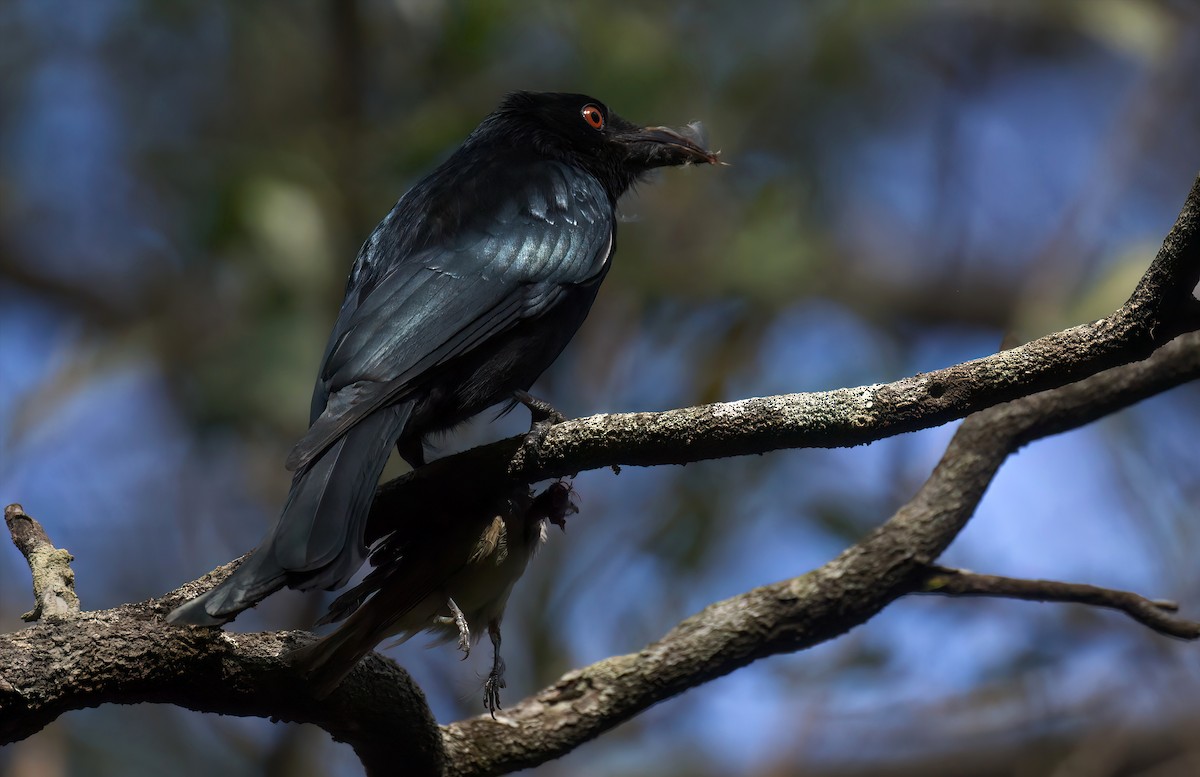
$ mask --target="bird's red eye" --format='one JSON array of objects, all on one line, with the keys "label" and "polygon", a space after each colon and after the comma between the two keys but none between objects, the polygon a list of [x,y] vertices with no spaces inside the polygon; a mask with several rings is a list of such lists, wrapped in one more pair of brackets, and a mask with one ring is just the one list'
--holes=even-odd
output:
[{"label": "bird's red eye", "polygon": [[602,112],[599,107],[593,104],[589,104],[582,109],[581,114],[586,123],[593,128],[597,130],[603,129],[605,125],[605,120]]}]

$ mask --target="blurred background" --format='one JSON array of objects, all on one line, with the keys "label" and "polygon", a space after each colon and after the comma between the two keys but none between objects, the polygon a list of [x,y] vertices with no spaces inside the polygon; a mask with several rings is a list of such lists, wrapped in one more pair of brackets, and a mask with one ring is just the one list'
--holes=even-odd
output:
[{"label": "blurred background", "polygon": [[[624,200],[619,255],[586,326],[535,390],[572,417],[881,382],[992,353],[1007,333],[1027,339],[1106,314],[1123,302],[1175,218],[1200,164],[1200,6],[1191,0],[746,0],[736,3],[346,1],[291,3],[3,0],[0,24],[0,503],[21,502],[73,554],[83,606],[99,609],[156,595],[253,547],[274,520],[289,483],[281,462],[304,428],[313,377],[357,247],[404,190],[450,152],[509,89],[587,91],[638,123],[703,122],[732,167],[668,171]],[[1200,775],[1200,649],[1153,634],[1119,615],[1070,606],[926,598],[903,600],[854,633],[805,653],[771,658],[663,704],[536,773],[544,775]],[[639,648],[706,603],[819,566],[886,518],[925,478],[953,430],[945,427],[844,451],[797,451],[676,468],[591,472],[575,480],[583,511],[545,547],[517,588],[506,619],[507,699],[521,698],[573,667]],[[1008,462],[946,562],[986,572],[1096,583],[1181,600],[1187,615],[1200,617],[1200,472],[1196,465],[1200,390],[1189,385],[1082,430],[1032,445]],[[108,707],[68,714],[33,738],[0,751],[2,775],[359,775],[352,752],[313,728],[195,714],[171,707]],[[488,650],[462,663],[452,646],[427,649],[422,637],[390,652],[417,677],[442,722],[480,713]],[[286,593],[239,619],[237,630],[305,627],[323,610],[323,598]],[[0,631],[16,630],[31,598],[24,559],[6,542],[0,549]],[[495,424],[486,418],[441,443],[446,452],[525,429],[520,411]]]}]

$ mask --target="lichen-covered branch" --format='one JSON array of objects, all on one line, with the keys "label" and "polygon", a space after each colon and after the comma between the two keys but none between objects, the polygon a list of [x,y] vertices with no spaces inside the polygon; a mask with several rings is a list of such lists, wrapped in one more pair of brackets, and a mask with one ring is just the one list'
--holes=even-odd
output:
[{"label": "lichen-covered branch", "polygon": [[1031,440],[1083,425],[1147,396],[1200,377],[1200,333],[1179,338],[1147,360],[1106,371],[1085,381],[997,406],[966,418],[934,471],[916,495],[881,527],[822,567],[800,577],[765,586],[705,608],[638,653],[614,657],[568,673],[555,684],[507,709],[502,725],[480,716],[443,727],[451,773],[462,776],[501,774],[549,761],[627,720],[652,705],[767,656],[801,650],[829,640],[863,623],[899,596],[925,590],[929,568],[966,524],[994,475],[1008,455]]},{"label": "lichen-covered branch", "polygon": [[[442,753],[435,723],[421,692],[393,661],[377,655],[370,656],[336,693],[323,701],[314,697],[281,654],[310,636],[302,632],[242,633],[165,624],[164,615],[198,589],[196,582],[154,600],[47,621],[17,632],[0,635],[0,745],[18,741],[36,732],[65,712],[110,703],[169,703],[198,711],[314,723],[353,747],[370,774],[393,775],[399,763],[412,767],[414,773],[440,774]],[[215,572],[217,578],[231,571],[232,563]]]},{"label": "lichen-covered branch", "polygon": [[33,622],[45,616],[70,615],[79,611],[80,603],[74,589],[74,573],[70,566],[73,557],[68,551],[54,547],[40,524],[25,513],[20,504],[11,504],[4,509],[4,516],[12,541],[26,559],[31,571],[35,604],[34,609],[22,615],[22,620]]},{"label": "lichen-covered branch", "polygon": [[528,482],[620,465],[648,466],[686,463],[800,447],[848,447],[942,424],[1015,398],[1071,383],[1110,367],[1142,359],[1177,335],[1200,328],[1200,305],[1192,294],[1200,278],[1200,178],[1196,179],[1175,225],[1129,300],[1114,313],[1097,321],[1058,332],[990,356],[884,384],[738,400],[667,411],[606,414],[568,421],[552,427],[534,456],[516,456],[524,438],[514,437],[443,459],[384,485],[376,497],[376,521],[396,512],[391,500],[409,489],[422,489],[464,472],[482,472],[504,477],[514,459],[521,463],[511,474]]},{"label": "lichen-covered branch", "polygon": [[438,496],[464,487],[487,489],[621,464],[678,464],[793,447],[832,447],[858,444],[967,416],[932,475],[912,500],[873,533],[818,570],[711,605],[636,654],[614,657],[568,674],[548,689],[509,708],[499,721],[479,717],[437,730],[419,692],[401,669],[379,656],[368,657],[329,699],[319,702],[280,656],[286,646],[306,637],[295,634],[238,634],[165,625],[161,617],[170,607],[228,572],[228,566],[157,600],[50,621],[0,637],[0,744],[22,739],[69,710],[106,703],[164,702],[204,711],[315,723],[354,747],[369,773],[493,775],[551,760],[664,699],[768,655],[805,649],[858,626],[899,596],[924,590],[929,569],[969,519],[998,468],[1010,453],[1033,439],[1071,429],[1200,375],[1200,313],[1192,291],[1200,279],[1200,179],[1196,181],[1175,227],[1129,301],[1112,315],[986,358],[889,383],[834,391],[751,399],[665,412],[604,415],[556,424],[533,454],[512,465],[519,437],[434,462],[384,486],[377,495],[369,530],[371,540],[410,514],[412,504],[436,505]]}]

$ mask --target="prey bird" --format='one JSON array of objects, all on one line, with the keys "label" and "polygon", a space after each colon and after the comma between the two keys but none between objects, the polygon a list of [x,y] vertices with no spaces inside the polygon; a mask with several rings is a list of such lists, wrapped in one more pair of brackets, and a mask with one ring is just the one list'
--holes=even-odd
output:
[{"label": "prey bird", "polygon": [[534,553],[545,539],[548,523],[565,530],[567,516],[577,511],[569,483],[559,480],[534,497],[525,486],[509,487],[507,494],[484,489],[461,489],[438,500],[438,521],[406,522],[379,541],[371,555],[372,570],[363,581],[337,598],[317,625],[345,620],[333,633],[290,652],[288,660],[304,674],[317,697],[328,696],[367,653],[383,640],[395,636],[401,643],[423,630],[434,634],[438,642],[456,640],[466,659],[485,626],[493,647],[493,666],[484,685],[484,706],[494,715],[499,706],[499,689],[505,687],[500,625],[509,595]]},{"label": "prey bird", "polygon": [[[455,426],[487,408],[505,402],[526,404],[534,420],[530,435],[544,434],[551,420],[562,420],[552,407],[526,393],[536,379],[554,361],[586,317],[616,249],[616,201],[647,172],[658,167],[718,162],[718,156],[704,147],[697,124],[681,130],[640,127],[618,116],[596,99],[580,94],[516,92],[506,97],[449,158],[402,197],[364,243],[350,273],[344,300],[326,348],[312,398],[309,431],[291,450],[286,465],[294,473],[289,495],[276,524],[252,554],[222,584],[172,611],[169,621],[198,625],[221,625],[282,587],[334,590],[346,584],[368,554],[363,535],[375,488],[393,447],[414,468],[424,465],[424,438]],[[411,516],[408,521],[439,521],[438,516]]]}]

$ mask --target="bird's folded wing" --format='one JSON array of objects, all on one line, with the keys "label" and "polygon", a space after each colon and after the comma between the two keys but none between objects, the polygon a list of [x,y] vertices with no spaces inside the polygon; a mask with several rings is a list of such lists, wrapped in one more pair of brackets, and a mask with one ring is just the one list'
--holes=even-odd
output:
[{"label": "bird's folded wing", "polygon": [[[603,190],[595,182],[578,181],[556,167],[515,196],[516,206],[509,204],[446,246],[430,248],[395,261],[356,304],[343,305],[322,369],[318,391],[327,399],[304,438],[291,451],[286,464],[291,471],[301,469],[367,414],[407,394],[432,370],[513,327],[519,320],[536,317],[552,306],[565,287],[593,280],[602,272],[612,250],[613,225]],[[378,264],[369,256],[359,260]]]}]

